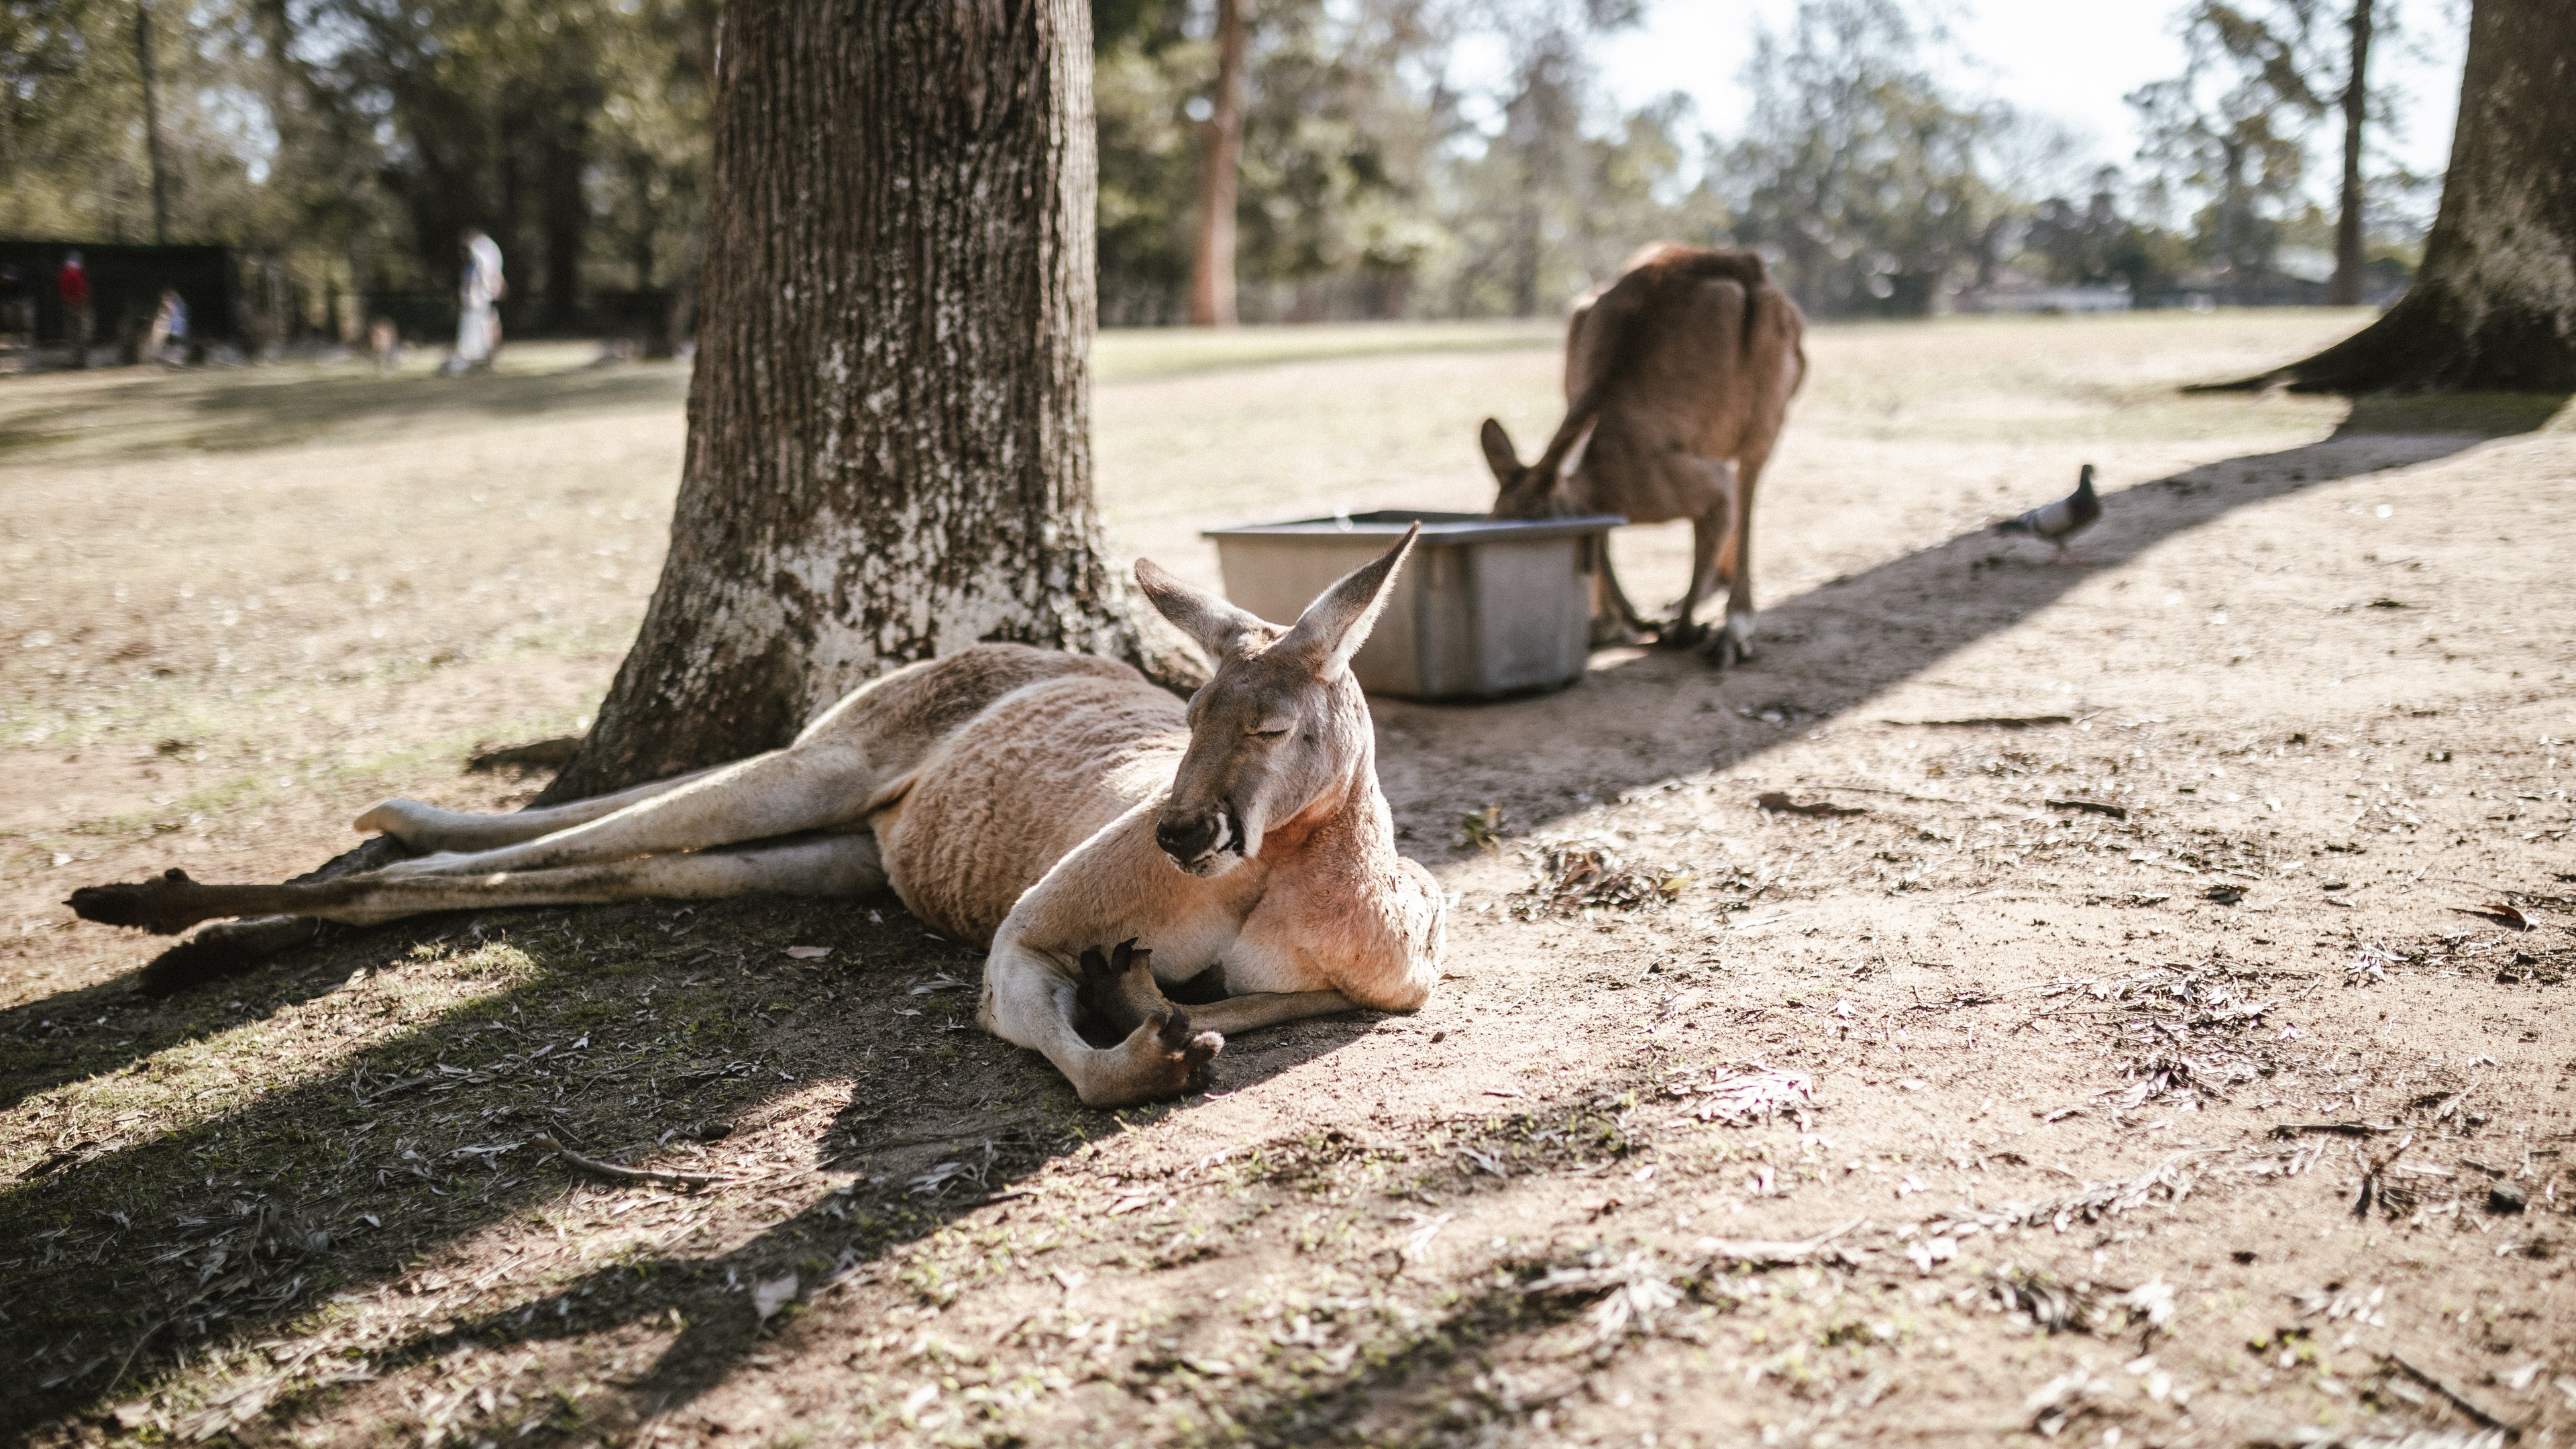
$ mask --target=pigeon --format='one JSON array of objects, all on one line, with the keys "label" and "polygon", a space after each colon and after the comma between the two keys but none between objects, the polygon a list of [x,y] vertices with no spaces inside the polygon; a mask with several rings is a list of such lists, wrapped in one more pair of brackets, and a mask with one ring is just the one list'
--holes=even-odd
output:
[{"label": "pigeon", "polygon": [[2103,508],[2094,488],[2094,465],[2082,465],[2078,485],[2071,495],[1995,525],[1995,533],[2010,536],[2029,536],[2049,542],[2056,547],[2058,562],[2067,560],[2069,541],[2099,521]]}]

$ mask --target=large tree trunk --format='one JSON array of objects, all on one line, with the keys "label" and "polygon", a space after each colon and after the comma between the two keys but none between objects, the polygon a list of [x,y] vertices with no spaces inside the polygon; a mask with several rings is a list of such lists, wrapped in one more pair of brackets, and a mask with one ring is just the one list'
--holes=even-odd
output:
[{"label": "large tree trunk", "polygon": [[1243,97],[1247,34],[1243,0],[1216,0],[1217,70],[1210,117],[1204,124],[1194,254],[1189,296],[1191,324],[1203,326],[1234,325],[1237,320],[1236,275],[1236,215],[1244,117]]},{"label": "large tree trunk", "polygon": [[2327,290],[2329,305],[2356,306],[2361,298],[2363,257],[2364,193],[2362,174],[2364,128],[2367,114],[2366,72],[2372,37],[2372,0],[2354,0],[2348,24],[2350,44],[2346,84],[2340,101],[2344,122],[2343,160],[2336,239],[2335,268]]},{"label": "large tree trunk", "polygon": [[1095,174],[1088,11],[1083,0],[986,0],[928,7],[859,0],[736,0],[724,13],[698,359],[689,402],[689,436],[667,563],[639,634],[580,753],[545,798],[581,797],[784,744],[819,710],[879,672],[991,639],[1135,657],[1139,638],[1098,534],[1089,470],[1087,358],[1094,331]]},{"label": "large tree trunk", "polygon": [[2400,387],[2551,391],[2576,390],[2576,82],[2576,5],[2563,0],[2474,0],[2456,136],[2441,201],[2417,279],[2405,297],[2369,327],[2312,358],[2226,387],[2286,384],[2294,389],[2359,393]]}]

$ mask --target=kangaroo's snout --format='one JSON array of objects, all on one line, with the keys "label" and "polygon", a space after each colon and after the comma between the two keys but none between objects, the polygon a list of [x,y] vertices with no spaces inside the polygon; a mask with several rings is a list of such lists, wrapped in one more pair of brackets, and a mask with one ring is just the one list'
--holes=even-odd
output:
[{"label": "kangaroo's snout", "polygon": [[1211,868],[1229,850],[1240,856],[1241,840],[1232,811],[1221,801],[1206,808],[1189,811],[1166,811],[1156,824],[1156,842],[1181,870],[1204,876],[1218,872]]}]

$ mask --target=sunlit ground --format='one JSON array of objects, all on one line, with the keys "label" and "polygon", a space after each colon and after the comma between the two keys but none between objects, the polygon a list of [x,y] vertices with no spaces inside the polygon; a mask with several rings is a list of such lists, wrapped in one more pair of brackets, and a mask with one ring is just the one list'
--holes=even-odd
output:
[{"label": "sunlit ground", "polygon": [[[1340,1018],[1230,1042],[1210,1097],[1124,1117],[1082,1111],[1043,1063],[966,1029],[976,953],[929,939],[893,904],[739,902],[449,916],[340,938],[215,988],[143,1003],[122,984],[158,944],[69,921],[69,888],[181,866],[202,879],[279,879],[345,848],[354,811],[383,794],[507,808],[538,782],[459,772],[473,746],[578,730],[614,671],[659,571],[683,436],[684,367],[516,345],[488,378],[322,363],[178,374],[121,370],[0,381],[0,1362],[0,1434],[251,1443],[1810,1443],[2252,1443],[2511,1425],[2526,1444],[2563,1442],[2576,1407],[2569,1264],[2570,679],[2565,521],[2576,508],[2576,434],[2559,398],[2340,400],[2177,391],[2301,355],[2364,319],[2285,311],[1816,326],[1811,375],[1756,510],[1761,655],[1727,675],[1683,655],[1608,650],[1573,690],[1490,707],[1379,704],[1380,765],[1404,845],[1454,893],[1447,980],[1420,1016]],[[1111,546],[1216,581],[1204,527],[1374,506],[1484,507],[1476,424],[1497,415],[1530,454],[1558,419],[1551,322],[1108,334],[1098,347],[1095,477]],[[2110,510],[2073,565],[1981,529],[2065,490],[2093,462]],[[1655,883],[1641,911],[1532,892],[1552,844],[1606,848]],[[570,1178],[529,1141],[544,1132],[596,1154],[728,1175],[711,1194]],[[1626,531],[1615,549],[1641,603],[1679,590],[1685,531]],[[1715,1088],[1760,1067],[1806,1077],[1805,1114],[1739,1122]]]}]

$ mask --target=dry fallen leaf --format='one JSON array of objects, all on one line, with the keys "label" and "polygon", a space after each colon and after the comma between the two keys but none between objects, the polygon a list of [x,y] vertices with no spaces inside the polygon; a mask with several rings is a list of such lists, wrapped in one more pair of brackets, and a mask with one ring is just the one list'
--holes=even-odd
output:
[{"label": "dry fallen leaf", "polygon": [[818,946],[793,946],[785,948],[785,954],[792,958],[804,960],[820,959],[828,956],[833,948]]},{"label": "dry fallen leaf", "polygon": [[1785,791],[1762,792],[1757,798],[1757,806],[1764,811],[1816,817],[1850,816],[1867,813],[1865,807],[1843,806],[1827,802],[1795,803]]},{"label": "dry fallen leaf", "polygon": [[2496,917],[2518,930],[2529,930],[2529,921],[2518,908],[2508,903],[2500,902],[2483,903],[2476,908],[2479,912]]}]

